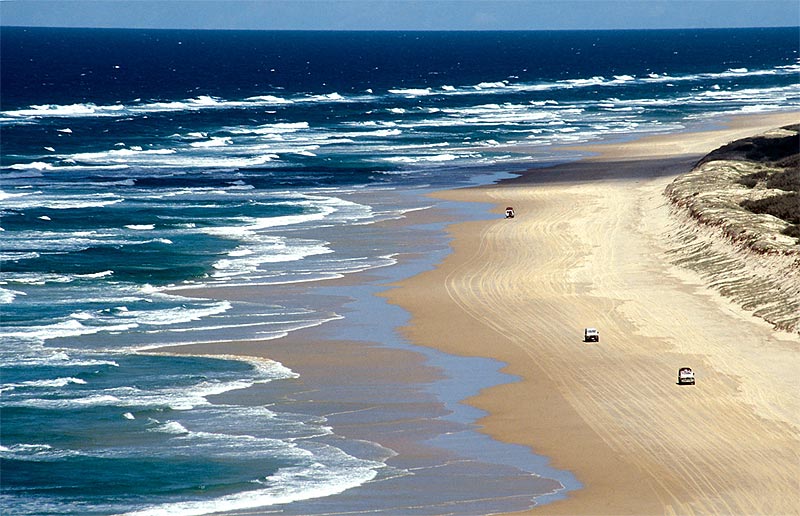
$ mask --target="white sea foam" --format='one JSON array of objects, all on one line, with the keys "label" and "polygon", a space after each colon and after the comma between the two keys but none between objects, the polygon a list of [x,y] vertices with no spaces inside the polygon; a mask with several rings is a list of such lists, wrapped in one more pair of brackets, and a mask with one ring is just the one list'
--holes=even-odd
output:
[{"label": "white sea foam", "polygon": [[76,278],[93,279],[101,278],[111,276],[114,272],[110,270],[102,271],[96,273],[80,274],[75,275]]},{"label": "white sea foam", "polygon": [[467,157],[475,157],[475,154],[465,154],[461,155],[446,153],[446,154],[411,156],[389,156],[381,159],[384,161],[395,163],[403,163],[407,164],[418,163],[439,163],[448,162]]},{"label": "white sea foam", "polygon": [[80,456],[79,452],[71,450],[56,449],[47,444],[26,444],[16,444],[9,446],[4,446],[0,445],[0,458],[18,460],[22,460],[42,462],[47,461],[54,461],[69,457]]},{"label": "white sea foam", "polygon": [[106,366],[119,367],[119,363],[109,360],[88,358],[90,356],[81,356],[75,357],[62,350],[46,350],[41,351],[34,355],[27,355],[23,353],[17,353],[12,357],[4,357],[0,366],[10,368],[24,368],[44,366],[69,367],[96,366]]},{"label": "white sea foam", "polygon": [[163,156],[177,153],[175,149],[154,149],[144,150],[140,148],[132,147],[130,148],[116,149],[100,152],[77,153],[71,156],[71,159],[84,162],[100,162],[134,158],[134,157]]},{"label": "white sea foam", "polygon": [[261,125],[254,128],[240,127],[226,129],[233,134],[251,134],[262,135],[277,134],[290,133],[309,128],[308,122],[295,122],[291,123],[277,123]]},{"label": "white sea foam", "polygon": [[195,142],[190,143],[190,146],[198,148],[221,147],[233,144],[232,138],[226,137],[213,137],[207,140]]},{"label": "white sea foam", "polygon": [[[301,95],[294,98],[265,95],[249,97],[242,100],[234,100],[208,96],[200,96],[179,101],[146,103],[136,102],[127,105],[117,104],[100,106],[91,103],[64,105],[34,105],[24,109],[0,112],[8,120],[19,123],[40,118],[127,117],[165,111],[193,111],[207,109],[255,108],[260,106],[285,105],[300,102],[356,102],[375,99],[375,95],[359,96],[344,96],[336,92],[322,95]],[[510,92],[542,91],[579,88],[596,86],[613,87],[635,82],[651,82],[703,81],[719,79],[728,79],[764,75],[783,75],[796,74],[800,65],[792,64],[763,69],[731,68],[723,71],[672,76],[667,74],[651,72],[641,77],[630,75],[617,75],[610,78],[599,76],[574,78],[548,82],[524,83],[506,81],[483,82],[470,86],[443,85],[438,88],[390,88],[387,94],[405,96],[411,98],[436,94],[455,95],[491,94],[499,91]],[[60,132],[68,134],[70,128],[62,128]]]},{"label": "white sea foam", "polygon": [[32,195],[37,194],[43,193],[41,191],[31,192],[13,192],[15,193],[3,191],[0,190],[0,201],[6,202],[12,199],[19,198]]},{"label": "white sea foam", "polygon": [[29,163],[13,164],[8,167],[15,170],[53,170],[54,168],[51,163],[41,162],[33,162]]},{"label": "white sea foam", "polygon": [[7,209],[19,209],[21,210],[33,208],[70,209],[92,207],[104,207],[124,201],[124,198],[112,193],[85,194],[81,195],[77,194],[46,195],[39,191],[35,191],[22,195],[12,195],[3,200],[3,206]]},{"label": "white sea foam", "polygon": [[[18,295],[25,295],[25,293],[20,291],[13,290],[0,287],[0,304],[11,304],[15,300]],[[0,255],[0,258],[2,258],[2,255]]]},{"label": "white sea foam", "polygon": [[298,100],[307,101],[327,102],[332,101],[343,101],[348,100],[337,92],[327,94],[319,95],[311,95],[303,99]]},{"label": "white sea foam", "polygon": [[[179,411],[188,411],[198,407],[207,407],[212,406],[207,398],[213,396],[236,390],[245,389],[259,383],[265,383],[279,379],[291,378],[298,376],[281,364],[274,361],[214,356],[215,359],[225,358],[247,362],[254,366],[252,372],[246,378],[224,381],[212,380],[200,382],[194,385],[185,387],[167,387],[151,390],[144,390],[133,387],[122,387],[111,389],[82,398],[55,400],[56,404],[50,404],[51,400],[28,400],[20,401],[20,405],[46,406],[56,408],[75,408],[98,405],[112,405],[120,407],[137,407],[142,408],[165,407]],[[154,428],[155,431],[166,431],[172,433],[184,433],[188,432],[178,422]]]},{"label": "white sea foam", "polygon": [[225,259],[219,260],[212,265],[216,271],[211,276],[218,279],[226,279],[255,272],[261,264],[298,261],[310,256],[325,254],[334,252],[325,243],[321,242],[290,240],[283,237],[268,237],[262,236],[247,243],[245,247],[236,248],[236,255],[230,255]]},{"label": "white sea foam", "polygon": [[53,339],[93,334],[101,332],[125,331],[137,327],[136,323],[106,325],[107,326],[87,326],[75,319],[68,320],[36,327],[18,327],[7,325],[0,332],[0,336],[7,338],[15,338],[43,342]]},{"label": "white sea foam", "polygon": [[403,132],[399,129],[381,129],[372,131],[356,132],[338,133],[337,136],[340,137],[350,138],[369,137],[375,137],[398,136]]},{"label": "white sea foam", "polygon": [[[325,457],[316,457],[306,452],[309,460],[307,464],[282,469],[259,482],[270,487],[228,495],[205,501],[187,501],[158,505],[150,508],[127,513],[126,516],[153,516],[167,514],[179,516],[192,516],[223,512],[243,511],[304,500],[335,495],[363,484],[375,478],[378,469],[384,467],[383,463],[360,460],[352,457],[333,447],[325,447]],[[297,449],[295,454],[303,450]]]},{"label": "white sea foam", "polygon": [[129,327],[150,326],[158,326],[180,324],[197,321],[210,316],[224,313],[232,308],[232,304],[227,301],[219,301],[207,305],[191,308],[184,306],[177,307],[158,310],[134,310],[125,308],[125,310],[119,310],[117,316],[119,320],[130,320]]},{"label": "white sea foam", "polygon": [[40,253],[34,252],[15,252],[0,252],[0,262],[17,262],[25,260],[35,259],[40,257]]},{"label": "white sea foam", "polygon": [[610,78],[599,76],[577,78],[548,82],[524,83],[512,83],[508,81],[492,82],[485,82],[466,87],[442,87],[440,93],[447,95],[460,95],[493,94],[497,93],[543,91],[592,87],[617,87],[636,82],[651,83],[658,82],[663,83],[693,81],[705,81],[717,79],[736,78],[764,75],[785,75],[796,73],[800,65],[783,65],[767,69],[750,70],[745,68],[734,68],[719,72],[715,72],[672,76],[665,74],[650,73],[642,77],[637,77],[633,75],[617,75]]},{"label": "white sea foam", "polygon": [[411,98],[421,96],[425,96],[433,94],[431,88],[408,88],[406,89],[388,89],[389,93],[400,95]]},{"label": "white sea foam", "polygon": [[71,377],[60,378],[45,380],[36,380],[4,384],[0,385],[0,392],[11,391],[20,388],[57,388],[66,386],[72,384],[76,384],[85,385],[87,382],[83,379]]},{"label": "white sea foam", "polygon": [[508,81],[500,81],[496,82],[482,82],[474,86],[473,86],[476,90],[493,89],[500,89],[504,88],[508,86]]},{"label": "white sea foam", "polygon": [[4,116],[19,117],[48,117],[67,118],[89,116],[114,116],[125,107],[121,106],[104,106],[99,108],[95,105],[91,103],[85,104],[57,105],[54,104],[40,105],[33,105],[28,108],[14,111],[3,111]]},{"label": "white sea foam", "polygon": [[168,388],[153,390],[144,390],[133,387],[121,387],[95,392],[85,396],[70,398],[38,398],[10,399],[5,402],[5,406],[26,407],[32,407],[46,409],[68,410],[81,409],[86,407],[105,406],[149,408],[158,407],[168,407],[173,410],[180,411],[188,411],[198,407],[211,405],[206,398],[212,396],[235,390],[245,389],[254,385],[255,379],[245,380],[210,382],[202,382],[194,386],[186,388]]},{"label": "white sea foam", "polygon": [[12,407],[31,407],[40,409],[59,410],[71,410],[82,409],[87,407],[108,406],[115,406],[120,405],[121,400],[115,396],[107,394],[95,394],[79,398],[64,398],[60,399],[42,398],[30,398],[22,400],[7,400],[4,405]]},{"label": "white sea foam", "polygon": [[177,435],[187,434],[190,432],[185,427],[178,422],[174,421],[169,421],[161,424],[157,427],[151,429],[151,431],[157,431]]},{"label": "white sea foam", "polygon": [[248,101],[265,104],[272,105],[290,104],[294,101],[280,97],[269,95],[265,95],[263,96],[258,96],[250,97],[246,99]]}]

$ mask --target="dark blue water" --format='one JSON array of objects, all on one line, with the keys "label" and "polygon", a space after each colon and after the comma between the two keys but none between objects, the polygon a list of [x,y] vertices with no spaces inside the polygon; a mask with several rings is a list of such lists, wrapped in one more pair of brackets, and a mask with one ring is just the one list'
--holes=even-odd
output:
[{"label": "dark blue water", "polygon": [[[326,497],[405,473],[384,466],[391,453],[377,443],[357,445],[332,433],[324,417],[286,409],[281,398],[296,375],[278,363],[143,355],[139,352],[165,345],[273,339],[349,317],[333,303],[312,293],[317,282],[401,264],[408,248],[422,252],[446,249],[443,234],[426,235],[426,244],[411,231],[388,234],[377,224],[432,205],[423,193],[562,158],[558,145],[681,130],[713,121],[724,115],[797,109],[800,104],[797,28],[659,31],[422,33],[250,32],[2,28],[0,32],[0,170],[2,419],[2,503],[8,514],[105,514],[144,510],[201,515],[215,510],[252,508]],[[264,287],[258,300],[226,300],[224,295],[201,298],[180,295],[184,288],[216,289],[243,285]],[[258,388],[267,401],[257,407],[211,403],[215,395]],[[523,509],[547,489],[503,506],[501,510]],[[464,514],[493,508],[462,505]]]}]

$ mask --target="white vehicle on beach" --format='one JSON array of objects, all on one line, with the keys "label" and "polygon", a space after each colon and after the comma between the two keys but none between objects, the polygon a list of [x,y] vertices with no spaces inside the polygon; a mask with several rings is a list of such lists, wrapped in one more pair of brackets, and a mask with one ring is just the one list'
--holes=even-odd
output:
[{"label": "white vehicle on beach", "polygon": [[678,372],[678,384],[681,385],[686,384],[695,385],[695,375],[691,368],[687,367],[681,367]]},{"label": "white vehicle on beach", "polygon": [[509,207],[506,207],[505,214],[505,218],[514,218],[515,215],[513,207]]},{"label": "white vehicle on beach", "polygon": [[584,333],[584,342],[599,342],[599,331],[595,328],[585,328]]}]

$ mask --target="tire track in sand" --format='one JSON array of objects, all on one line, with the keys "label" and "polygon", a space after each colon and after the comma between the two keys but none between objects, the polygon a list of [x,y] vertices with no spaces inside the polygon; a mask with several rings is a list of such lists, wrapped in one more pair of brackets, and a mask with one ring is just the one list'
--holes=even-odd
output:
[{"label": "tire track in sand", "polygon": [[[797,435],[790,425],[762,418],[739,393],[736,378],[714,371],[715,355],[705,356],[703,342],[724,354],[731,332],[754,338],[758,330],[743,329],[743,324],[704,300],[666,273],[669,266],[658,243],[663,237],[641,223],[643,217],[659,217],[650,204],[654,192],[663,189],[664,179],[643,182],[596,182],[488,190],[499,204],[514,204],[518,217],[483,226],[472,255],[448,273],[444,286],[450,299],[472,318],[507,339],[544,372],[551,388],[556,389],[606,444],[640,470],[644,481],[655,487],[667,514],[799,514],[798,479],[800,472]],[[677,387],[674,376],[677,368],[688,363],[699,373],[697,387]],[[580,337],[584,325],[601,327],[601,344],[582,344]],[[665,330],[658,338],[648,334],[655,329]],[[719,328],[735,328],[717,334]]]}]

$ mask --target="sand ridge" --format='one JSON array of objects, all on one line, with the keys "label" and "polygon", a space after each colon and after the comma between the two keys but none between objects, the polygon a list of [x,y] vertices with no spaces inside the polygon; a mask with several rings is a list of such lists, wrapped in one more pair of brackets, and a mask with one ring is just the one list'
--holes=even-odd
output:
[{"label": "sand ridge", "polygon": [[[586,487],[570,493],[567,499],[531,512],[546,514],[800,514],[800,380],[800,336],[776,331],[712,291],[701,277],[674,264],[669,257],[676,221],[662,192],[677,175],[688,171],[702,155],[727,142],[798,120],[797,113],[738,118],[730,127],[703,132],[651,137],[632,142],[590,148],[600,156],[531,173],[500,185],[440,192],[437,196],[461,201],[492,202],[499,219],[451,225],[453,252],[437,269],[403,281],[385,296],[409,310],[413,317],[404,331],[412,342],[457,354],[486,356],[502,360],[521,381],[489,389],[468,402],[489,411],[480,425],[495,438],[531,446],[535,452],[551,457],[554,465],[574,472]],[[687,365],[696,369],[699,383],[693,387],[676,385],[677,368]],[[601,332],[600,344],[582,343],[581,334],[584,326],[597,326]],[[517,217],[504,221],[501,214],[506,205],[514,206]]]}]

